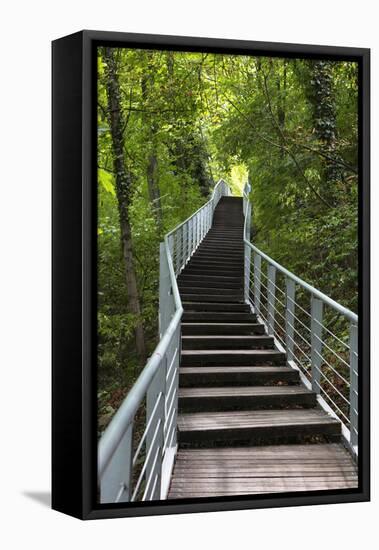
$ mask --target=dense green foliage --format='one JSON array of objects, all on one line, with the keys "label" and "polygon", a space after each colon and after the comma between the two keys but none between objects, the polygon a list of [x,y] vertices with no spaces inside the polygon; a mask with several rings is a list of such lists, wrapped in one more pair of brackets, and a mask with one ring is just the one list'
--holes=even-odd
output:
[{"label": "dense green foliage", "polygon": [[125,263],[120,242],[119,204],[115,186],[115,168],[109,120],[108,74],[104,53],[100,48],[98,64],[98,299],[100,428],[104,426],[140,371],[141,362],[135,353],[133,331],[136,323],[143,322],[147,349],[150,353],[156,343],[157,321],[158,255],[161,237],[206,201],[214,182],[223,176],[238,195],[247,176],[252,184],[253,218],[253,240],[256,245],[286,267],[351,309],[357,311],[357,112],[357,67],[355,63],[140,50],[114,50],[120,93],[120,110],[124,121],[123,136],[124,157],[131,188],[128,208],[137,284],[142,318],[128,312],[125,279]]}]

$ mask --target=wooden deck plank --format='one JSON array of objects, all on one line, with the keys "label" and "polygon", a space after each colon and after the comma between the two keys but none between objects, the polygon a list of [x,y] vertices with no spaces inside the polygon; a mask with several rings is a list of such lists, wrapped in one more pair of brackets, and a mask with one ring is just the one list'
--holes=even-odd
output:
[{"label": "wooden deck plank", "polygon": [[234,428],[245,427],[265,427],[308,424],[335,424],[336,420],[321,410],[303,410],[266,410],[248,411],[218,412],[194,413],[180,414],[178,417],[178,423],[179,431],[194,430],[210,430]]},{"label": "wooden deck plank", "polygon": [[356,488],[358,483],[356,466],[348,452],[341,444],[326,444],[292,445],[272,445],[265,447],[248,447],[201,449],[179,449],[168,497],[169,499],[182,498],[195,498],[216,496],[277,493],[284,492],[347,489]]},{"label": "wooden deck plank", "polygon": [[310,391],[303,386],[252,386],[248,387],[238,386],[234,386],[230,387],[205,387],[183,388],[179,388],[179,397],[201,397],[224,396],[253,396],[276,395],[298,395],[311,393]]}]

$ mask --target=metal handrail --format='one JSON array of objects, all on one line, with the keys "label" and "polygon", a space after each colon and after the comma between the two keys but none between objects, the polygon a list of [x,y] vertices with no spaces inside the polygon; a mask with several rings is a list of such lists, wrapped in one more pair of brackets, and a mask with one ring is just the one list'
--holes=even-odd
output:
[{"label": "metal handrail", "polygon": [[[98,444],[98,475],[100,495],[100,502],[124,502],[136,499],[144,476],[146,480],[142,500],[151,500],[165,498],[176,452],[176,427],[178,380],[178,371],[180,359],[180,328],[183,309],[176,278],[211,227],[214,210],[221,197],[230,195],[230,189],[224,180],[220,180],[215,186],[210,200],[183,222],[166,234],[160,248],[160,277],[159,324],[160,340],[141,373],[103,434]],[[135,417],[143,402],[146,398],[146,426],[134,456],[133,454],[133,427]],[[133,488],[133,468],[144,443],[146,446],[146,457],[136,485]],[[177,254],[173,255],[176,247]]]},{"label": "metal handrail", "polygon": [[275,261],[245,238],[244,239],[244,243],[257,253],[284,275],[289,278],[309,292],[314,296],[319,299],[352,322],[358,323],[358,315],[340,304],[291,272]]},{"label": "metal handrail", "polygon": [[[347,446],[356,458],[358,453],[358,315],[312,286],[274,260],[250,242],[250,230],[252,205],[249,197],[251,186],[247,183],[243,189],[244,235],[245,261],[244,286],[245,300],[251,307],[266,326],[268,334],[273,335],[279,348],[286,352],[288,365],[298,370],[305,385],[317,393],[320,405],[328,412],[340,420],[342,425],[342,434]],[[323,320],[323,305],[331,308],[350,325],[349,344],[345,342],[326,326]],[[295,300],[297,286],[310,297],[309,311]],[[338,343],[344,346],[344,354],[349,355],[348,359],[332,348]],[[279,272],[283,278],[284,290],[278,287],[276,276]],[[349,367],[349,380],[336,369]],[[337,374],[343,387],[337,387],[331,373]],[[262,269],[262,261],[267,265],[267,276]],[[282,300],[276,298],[276,291],[280,291]],[[296,311],[300,311],[300,317],[305,314],[306,320],[299,318]],[[278,322],[277,315],[281,318],[284,325]],[[306,337],[300,331],[306,328]],[[344,412],[340,407],[348,409]]]}]

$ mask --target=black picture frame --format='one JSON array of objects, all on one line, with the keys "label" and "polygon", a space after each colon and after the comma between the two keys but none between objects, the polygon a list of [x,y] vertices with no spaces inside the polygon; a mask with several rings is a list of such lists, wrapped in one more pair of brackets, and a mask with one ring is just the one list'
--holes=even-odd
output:
[{"label": "black picture frame", "polygon": [[[52,438],[52,508],[81,519],[88,519],[292,506],[366,501],[370,499],[370,254],[370,49],[202,38],[121,33],[85,30],[54,41],[52,45],[52,106],[53,253],[53,275]],[[351,490],[319,491],[308,494],[290,493],[264,496],[233,497],[111,505],[96,504],[96,378],[94,368],[96,357],[96,137],[96,47],[104,44],[137,48],[150,48],[289,57],[323,58],[358,61],[360,77],[359,112],[359,182],[359,317],[359,375],[360,437],[359,488]]]}]

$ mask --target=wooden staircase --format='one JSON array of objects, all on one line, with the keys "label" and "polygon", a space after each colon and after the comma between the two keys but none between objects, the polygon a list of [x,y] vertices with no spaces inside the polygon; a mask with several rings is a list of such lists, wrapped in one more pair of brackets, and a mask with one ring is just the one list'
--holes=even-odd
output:
[{"label": "wooden staircase", "polygon": [[178,283],[184,310],[182,321],[182,351],[179,382],[178,451],[168,498],[182,498],[278,492],[335,489],[357,487],[356,467],[350,455],[340,443],[341,423],[317,406],[316,394],[302,385],[297,371],[287,366],[285,353],[276,348],[273,337],[267,335],[264,326],[250,310],[243,297],[243,274],[244,256],[242,198],[223,197],[215,210],[212,227],[178,278]]}]

